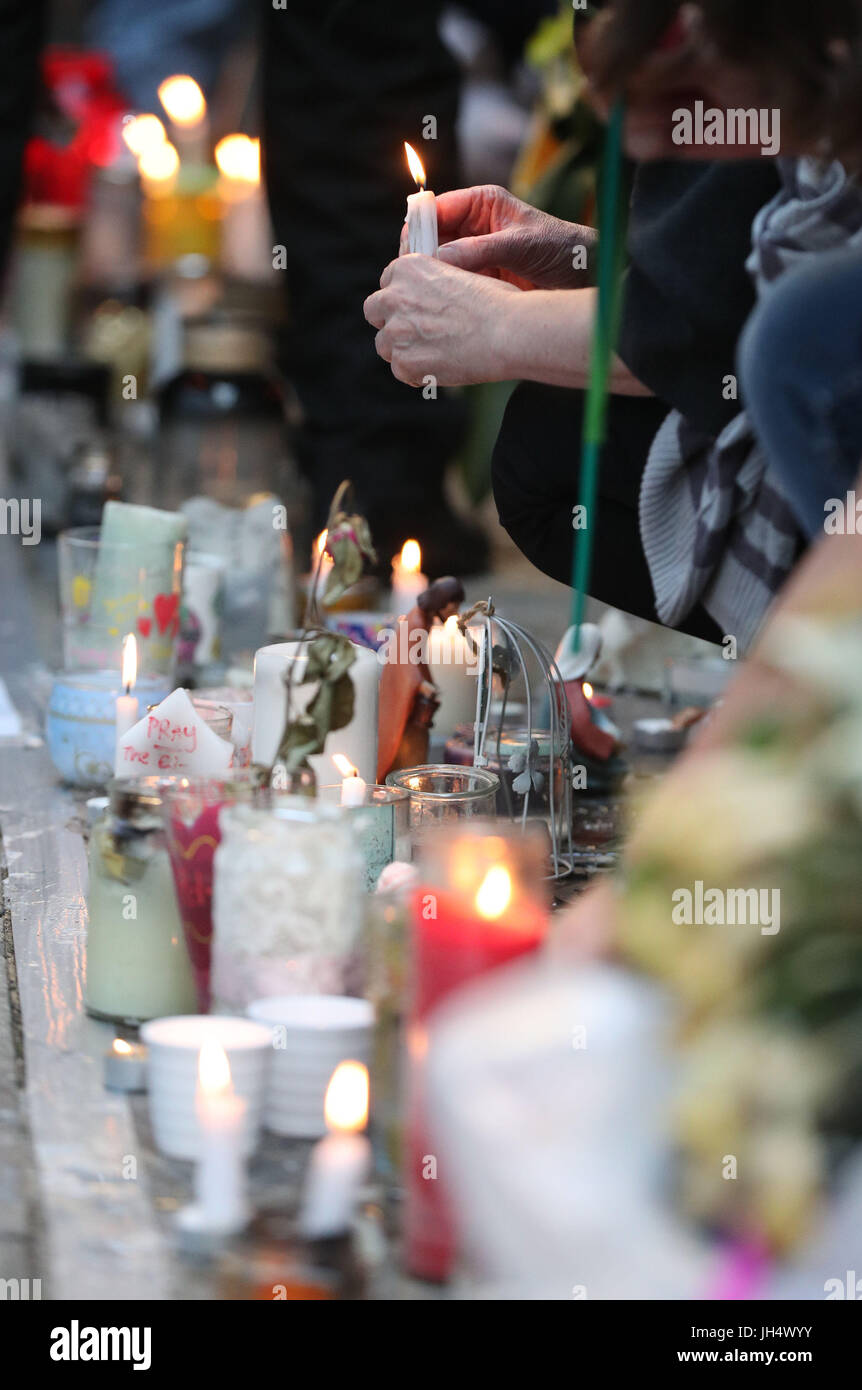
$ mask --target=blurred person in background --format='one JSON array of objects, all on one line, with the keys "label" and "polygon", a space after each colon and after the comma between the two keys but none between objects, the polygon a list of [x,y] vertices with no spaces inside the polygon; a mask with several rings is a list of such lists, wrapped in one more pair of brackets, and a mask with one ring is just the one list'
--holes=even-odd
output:
[{"label": "blurred person in background", "polygon": [[[444,488],[445,472],[464,439],[467,409],[460,396],[441,388],[433,400],[403,387],[378,359],[362,323],[361,305],[376,282],[380,267],[395,254],[412,184],[404,159],[403,141],[411,141],[424,160],[430,189],[458,186],[457,134],[460,78],[457,61],[441,39],[440,26],[445,7],[439,0],[423,0],[395,10],[385,0],[291,0],[281,9],[265,3],[262,33],[265,167],[276,243],[285,248],[289,315],[286,365],[305,413],[299,441],[300,461],[314,488],[318,524],[324,524],[327,501],[343,477],[352,477],[384,565],[410,535],[421,542],[426,573],[477,573],[487,565],[487,541],[479,528],[451,510]],[[514,63],[540,16],[556,8],[552,0],[497,4],[476,1],[462,7],[493,30],[505,62]]]}]

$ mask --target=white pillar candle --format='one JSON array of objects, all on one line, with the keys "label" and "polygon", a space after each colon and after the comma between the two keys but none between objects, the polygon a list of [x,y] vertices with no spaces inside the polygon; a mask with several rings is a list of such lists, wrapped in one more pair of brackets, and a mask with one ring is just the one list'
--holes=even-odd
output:
[{"label": "white pillar candle", "polygon": [[[316,688],[315,683],[299,684],[306,661],[304,646],[300,641],[268,645],[258,650],[255,655],[254,700],[255,711],[252,750],[253,761],[270,767],[274,761],[287,716],[287,693],[284,677],[290,666],[294,667],[292,690],[292,714],[297,715],[306,708]],[[381,669],[376,652],[353,643],[356,659],[349,671],[354,687],[354,713],[348,725],[327,735],[324,753],[311,757],[310,762],[320,786],[332,781],[332,756],[337,753],[343,754],[366,782],[375,783],[377,765],[378,689]]]},{"label": "white pillar candle", "polygon": [[195,1174],[195,1200],[198,1230],[227,1235],[242,1229],[249,1218],[245,1192],[245,1169],[243,1149],[246,1103],[233,1089],[229,1063],[223,1048],[216,1039],[207,1039],[199,1053],[196,1110],[201,1132],[201,1151]]},{"label": "white pillar candle", "polygon": [[412,539],[405,542],[399,555],[392,559],[392,612],[395,617],[408,613],[415,607],[418,596],[428,588],[428,578],[421,571],[421,549],[418,543]]},{"label": "white pillar candle", "polygon": [[420,191],[407,197],[407,209],[408,249],[410,253],[417,253],[436,257],[438,249],[438,230],[435,194],[425,187],[426,179],[424,167],[417,154],[409,144],[405,141],[405,149],[411,173],[418,186]]},{"label": "white pillar candle", "polygon": [[[450,738],[458,724],[473,723],[475,714],[479,657],[474,655],[467,638],[459,629],[457,616],[452,616],[445,623],[432,626],[429,633],[429,669],[440,698],[440,705],[434,717],[433,733],[436,738]],[[473,637],[480,645],[484,635],[481,631],[474,631]]]},{"label": "white pillar candle", "polygon": [[123,641],[122,668],[121,678],[125,693],[117,698],[115,710],[115,740],[114,773],[116,777],[123,777],[121,740],[138,721],[138,698],[131,693],[137,674],[137,650],[135,634],[127,634]]},{"label": "white pillar candle", "polygon": [[328,1086],[325,1103],[325,1116],[329,1133],[315,1146],[309,1163],[299,1221],[300,1232],[307,1239],[321,1239],[341,1234],[349,1229],[362,1187],[371,1168],[371,1145],[361,1132],[367,1123],[368,1105],[368,1071],[363,1064],[348,1060],[337,1067]]}]

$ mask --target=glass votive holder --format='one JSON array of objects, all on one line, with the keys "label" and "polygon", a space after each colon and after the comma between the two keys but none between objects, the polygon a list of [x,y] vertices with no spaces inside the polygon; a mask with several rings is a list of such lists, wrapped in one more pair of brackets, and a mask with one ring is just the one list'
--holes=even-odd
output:
[{"label": "glass votive holder", "polygon": [[138,669],[141,676],[160,676],[172,682],[179,629],[182,570],[184,545],[183,541],[103,543],[99,527],[79,527],[61,533],[58,542],[59,585],[64,667],[70,671],[121,669],[123,637],[132,632],[137,639]]},{"label": "glass votive holder", "polygon": [[440,828],[423,841],[418,886],[413,896],[408,1032],[407,1135],[405,1147],[405,1258],[411,1274],[440,1281],[450,1276],[458,1241],[443,1181],[426,1182],[425,1157],[435,1152],[425,1115],[423,1063],[434,1012],[447,997],[470,981],[540,947],[546,934],[550,910],[544,875],[548,841],[538,825],[521,829],[477,820]]},{"label": "glass votive holder", "polygon": [[308,798],[283,796],[267,808],[238,804],[223,808],[220,821],[221,841],[215,852],[213,898],[212,994],[217,1011],[244,1009],[254,1000],[273,995],[345,993],[361,936],[364,868],[349,824],[338,808]]},{"label": "glass votive holder", "polygon": [[107,812],[94,826],[90,837],[87,947],[85,999],[87,1011],[95,1017],[134,1025],[165,1014],[193,1013],[198,1006],[194,980],[179,911],[166,844],[162,813],[164,786],[158,778],[113,782]]},{"label": "glass votive holder", "polygon": [[233,714],[230,709],[213,700],[202,698],[192,692],[190,696],[193,706],[210,729],[220,737],[232,743]]},{"label": "glass votive holder", "polygon": [[383,1182],[389,1199],[400,1198],[404,1116],[404,1094],[403,1077],[406,1053],[405,1030],[407,999],[409,925],[411,913],[412,887],[406,887],[369,895],[366,907],[363,995],[373,1004],[375,1018],[371,1058],[372,1100],[369,1130],[375,1153],[375,1168]]},{"label": "glass votive holder", "polygon": [[[364,887],[367,892],[373,891],[383,869],[394,860],[412,858],[412,844],[410,836],[409,796],[406,790],[390,786],[366,785],[363,803],[357,806],[341,807],[343,814],[347,817],[363,860],[364,868]],[[341,805],[342,783],[318,787],[318,798],[330,805]]]},{"label": "glass votive holder", "polygon": [[493,817],[500,781],[497,775],[487,769],[446,764],[419,766],[392,772],[386,777],[386,785],[409,792],[410,825],[414,838],[421,836],[431,827],[444,823],[457,822],[473,817]]},{"label": "glass votive holder", "polygon": [[222,807],[240,802],[252,803],[258,781],[249,769],[238,769],[223,778],[217,777],[182,778],[164,789],[164,818],[167,843],[182,923],[197,990],[198,1006],[202,1012],[208,1012],[210,1005],[210,969],[211,965],[213,864],[215,851],[221,839],[219,816]]},{"label": "glass votive holder", "polygon": [[[53,764],[65,783],[82,787],[104,787],[113,778],[116,740],[116,701],[123,692],[119,665],[116,670],[60,673],[55,677],[46,714],[46,741]],[[142,711],[150,704],[157,704],[171,692],[165,677],[141,677],[135,684],[134,691]]]}]

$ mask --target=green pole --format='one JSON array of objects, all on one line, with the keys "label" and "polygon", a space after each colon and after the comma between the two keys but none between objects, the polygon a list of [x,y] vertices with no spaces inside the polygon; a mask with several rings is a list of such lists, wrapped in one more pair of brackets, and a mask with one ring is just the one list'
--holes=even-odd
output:
[{"label": "green pole", "polygon": [[606,132],[600,177],[599,222],[598,297],[585,408],[582,445],[579,505],[584,508],[585,526],[576,531],[573,555],[573,651],[579,650],[581,629],[592,564],[595,513],[601,450],[606,436],[609,379],[612,354],[617,335],[619,312],[619,284],[624,260],[626,215],[622,203],[624,104],[621,99],[613,108]]}]

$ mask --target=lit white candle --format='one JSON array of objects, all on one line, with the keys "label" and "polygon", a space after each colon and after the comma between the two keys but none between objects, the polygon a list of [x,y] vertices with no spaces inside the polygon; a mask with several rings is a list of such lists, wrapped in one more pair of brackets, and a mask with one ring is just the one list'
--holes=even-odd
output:
[{"label": "lit white candle", "polygon": [[436,257],[438,250],[438,229],[435,194],[426,188],[426,177],[423,164],[410,144],[405,141],[405,149],[410,171],[420,191],[407,197],[408,250],[412,253],[418,253]]},{"label": "lit white candle", "polygon": [[334,754],[333,761],[343,778],[341,789],[341,806],[352,808],[363,806],[365,802],[367,784],[347,758],[340,754]]},{"label": "lit white candle", "polygon": [[221,264],[224,271],[241,279],[252,280],[266,279],[271,273],[272,262],[270,224],[266,203],[261,185],[260,142],[244,134],[235,133],[224,136],[216,145],[214,153],[219,173],[219,193],[223,211],[221,231]]},{"label": "lit white candle", "polygon": [[137,674],[137,647],[135,635],[130,633],[124,637],[122,652],[122,671],[121,678],[125,693],[117,698],[115,710],[115,776],[122,777],[124,773],[122,762],[122,740],[138,721],[138,698],[131,693]]},{"label": "lit white candle", "polygon": [[311,562],[309,600],[313,597],[320,601],[324,594],[329,576],[334,566],[334,561],[325,549],[328,537],[328,530],[323,530],[318,536],[312,548]]},{"label": "lit white candle", "polygon": [[400,555],[393,557],[392,564],[392,607],[393,615],[397,616],[408,613],[416,604],[417,597],[428,587],[428,579],[421,571],[421,549],[418,543],[411,539],[404,543]]},{"label": "lit white candle", "polygon": [[[440,705],[434,717],[434,735],[438,738],[449,738],[459,724],[473,723],[475,712],[478,669],[478,657],[474,654],[467,637],[460,631],[457,615],[452,615],[445,623],[432,626],[429,633],[429,669],[440,698]],[[479,643],[483,634],[478,630],[474,635]]]},{"label": "lit white candle", "polygon": [[205,1040],[199,1052],[196,1112],[201,1132],[201,1151],[195,1174],[195,1212],[197,1229],[215,1234],[230,1234],[240,1230],[249,1219],[245,1191],[245,1174],[243,1148],[246,1101],[234,1092],[229,1062],[223,1047],[215,1038]]},{"label": "lit white candle", "polygon": [[160,102],[169,120],[174,141],[183,160],[197,164],[209,162],[208,144],[209,140],[206,100],[198,83],[189,75],[174,75],[165,79],[157,89]]},{"label": "lit white candle", "polygon": [[324,1110],[329,1133],[313,1149],[307,1173],[299,1222],[301,1234],[308,1239],[321,1239],[341,1234],[349,1229],[362,1186],[371,1170],[371,1146],[363,1131],[367,1123],[368,1109],[368,1070],[357,1061],[344,1061],[335,1069],[327,1089]]}]

